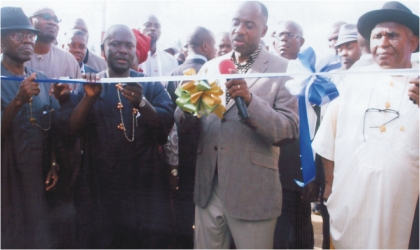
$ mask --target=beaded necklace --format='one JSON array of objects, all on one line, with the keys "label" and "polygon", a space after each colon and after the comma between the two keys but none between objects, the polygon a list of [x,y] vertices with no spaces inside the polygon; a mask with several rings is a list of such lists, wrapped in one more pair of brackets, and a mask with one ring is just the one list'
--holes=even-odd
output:
[{"label": "beaded necklace", "polygon": [[[129,142],[133,142],[135,137],[135,125],[138,126],[137,122],[136,117],[138,110],[134,108],[132,108],[132,135],[131,139],[128,137],[126,132],[127,130],[123,119],[123,115],[122,110],[124,107],[123,107],[121,98],[120,93],[123,87],[123,84],[121,83],[117,83],[116,86],[118,99],[119,101],[117,105],[117,109],[119,110],[120,114],[121,122],[117,127],[118,130],[122,130],[124,133],[125,137]],[[105,77],[108,78],[109,76],[109,72],[107,69]]]}]

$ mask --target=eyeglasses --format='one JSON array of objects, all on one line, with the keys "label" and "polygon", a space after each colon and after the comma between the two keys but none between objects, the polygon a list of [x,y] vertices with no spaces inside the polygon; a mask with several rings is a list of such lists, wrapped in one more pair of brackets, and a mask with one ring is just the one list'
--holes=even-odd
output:
[{"label": "eyeglasses", "polygon": [[34,42],[36,40],[37,36],[36,34],[32,33],[25,33],[18,32],[10,34],[10,37],[14,40],[20,42],[24,40],[26,37],[30,42]]},{"label": "eyeglasses", "polygon": [[293,33],[287,32],[283,32],[279,33],[276,37],[276,33],[274,33],[276,32],[272,33],[271,37],[277,39],[277,40],[281,40],[281,37],[286,36],[286,37],[291,39],[296,38],[300,38],[302,37],[298,35]]},{"label": "eyeglasses", "polygon": [[395,117],[379,126],[372,126],[368,128],[379,128],[395,120],[400,117],[399,111],[394,110],[390,109],[384,109],[370,108],[365,111],[365,113],[363,123],[363,137],[365,142],[366,142],[365,137],[365,125],[366,117],[367,113],[372,112],[381,112],[388,113],[396,115]]},{"label": "eyeglasses", "polygon": [[62,21],[60,20],[58,20],[57,16],[53,16],[48,13],[40,13],[42,14],[38,14],[30,17],[30,18],[34,17],[39,16],[43,19],[47,21],[52,20],[56,23],[58,24],[58,23]]}]

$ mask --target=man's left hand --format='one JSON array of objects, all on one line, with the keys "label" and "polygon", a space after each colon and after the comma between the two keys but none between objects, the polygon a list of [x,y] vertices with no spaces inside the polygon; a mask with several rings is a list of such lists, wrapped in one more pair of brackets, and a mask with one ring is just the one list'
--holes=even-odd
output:
[{"label": "man's left hand", "polygon": [[[246,104],[247,106],[251,102],[252,96],[250,92],[249,91],[248,86],[245,80],[243,79],[232,79],[227,82],[226,83],[226,87],[231,98],[232,99],[239,96],[239,97],[243,97]],[[231,69],[229,70],[231,74],[237,74],[237,71]]]},{"label": "man's left hand", "polygon": [[131,103],[133,107],[138,108],[142,98],[143,98],[143,87],[141,84],[137,83],[131,83],[124,86],[123,87],[121,91],[122,95]]},{"label": "man's left hand", "polygon": [[411,100],[412,99],[420,108],[419,101],[419,77],[412,79],[409,82],[411,86],[410,86],[408,90],[408,94]]}]

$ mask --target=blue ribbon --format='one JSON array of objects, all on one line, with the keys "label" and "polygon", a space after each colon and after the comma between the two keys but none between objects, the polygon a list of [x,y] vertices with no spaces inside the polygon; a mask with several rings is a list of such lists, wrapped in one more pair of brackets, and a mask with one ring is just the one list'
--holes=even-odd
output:
[{"label": "blue ribbon", "polygon": [[[76,80],[56,79],[36,79],[32,80],[35,82],[48,83],[87,83],[86,80],[80,81]],[[17,77],[13,77],[1,76],[0,79],[3,80],[20,81],[22,81],[26,78]]]},{"label": "blue ribbon", "polygon": [[[308,96],[308,100],[310,104],[319,106],[328,102],[329,102],[339,96],[338,91],[334,83],[331,82],[328,78],[318,75],[305,79],[306,82],[305,87],[298,97],[298,101],[300,121],[300,136],[299,140],[300,144],[300,150],[302,170],[303,182],[296,180],[294,181],[302,188],[315,179],[316,173],[315,163],[311,143],[312,143],[310,134],[306,98],[306,89],[309,85]],[[315,62],[316,64],[316,56],[314,50],[310,47],[309,47],[298,54],[298,58],[304,67],[313,73],[316,73]],[[327,72],[331,70],[340,68],[342,63],[328,63],[322,67],[319,72]],[[311,82],[313,83],[309,86]]]}]

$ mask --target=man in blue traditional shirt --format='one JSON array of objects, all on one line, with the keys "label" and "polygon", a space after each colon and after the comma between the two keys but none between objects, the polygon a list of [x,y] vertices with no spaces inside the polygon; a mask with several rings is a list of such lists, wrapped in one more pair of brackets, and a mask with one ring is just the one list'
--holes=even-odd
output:
[{"label": "man in blue traditional shirt", "polygon": [[[57,116],[56,126],[69,143],[79,135],[82,142],[83,155],[79,178],[76,183],[76,206],[78,217],[78,240],[81,248],[162,248],[169,233],[168,216],[169,201],[165,195],[168,187],[157,150],[158,145],[166,142],[167,136],[174,123],[172,101],[160,82],[156,82],[120,84],[96,83],[85,84],[72,93]],[[102,78],[144,77],[143,74],[130,70],[136,49],[136,39],[130,28],[124,25],[113,25],[104,35],[102,47],[109,68],[98,75]],[[91,81],[95,81],[95,74],[89,74],[87,78]]]},{"label": "man in blue traditional shirt", "polygon": [[[50,83],[38,83],[33,81],[37,79],[46,79],[45,75],[28,67],[24,66],[25,62],[30,60],[33,53],[36,35],[39,31],[34,29],[21,8],[9,7],[2,7],[1,12],[1,44],[3,53],[1,59],[1,75],[12,78],[26,78],[22,81],[1,79],[1,234],[1,248],[54,248],[54,243],[51,234],[47,213],[45,190],[49,191],[54,189],[58,179],[56,165],[51,159],[51,145],[50,132],[51,122],[53,118],[51,113],[53,109],[58,110],[58,101],[49,96]],[[45,170],[49,171],[45,181]]]}]

